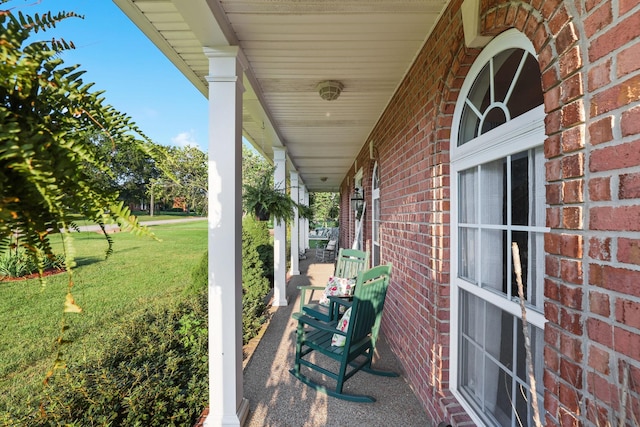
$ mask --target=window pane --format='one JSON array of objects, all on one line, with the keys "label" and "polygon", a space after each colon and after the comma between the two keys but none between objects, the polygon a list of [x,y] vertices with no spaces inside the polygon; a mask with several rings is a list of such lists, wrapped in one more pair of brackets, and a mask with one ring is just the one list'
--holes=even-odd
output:
[{"label": "window pane", "polygon": [[530,167],[530,194],[531,206],[530,211],[531,221],[531,225],[542,227],[546,226],[546,202],[544,157],[543,146],[533,149],[529,159]]},{"label": "window pane", "polygon": [[485,321],[486,325],[486,351],[504,366],[512,370],[513,352],[513,316],[497,307],[491,304],[486,304],[486,317]]},{"label": "window pane", "polygon": [[504,102],[514,79],[523,55],[525,51],[521,49],[508,49],[501,52],[493,58],[494,66],[495,101]]},{"label": "window pane", "polygon": [[380,200],[381,199],[377,198],[373,200],[373,239],[375,242],[379,242],[379,232],[380,210]]},{"label": "window pane", "polygon": [[[521,277],[523,288],[524,298],[528,301],[530,296],[530,292],[528,279],[529,265],[529,245],[528,238],[529,234],[528,232],[514,231],[512,234],[512,241],[517,243],[520,257],[521,271],[522,272]],[[511,287],[511,296],[518,297],[519,295],[517,280],[514,267],[512,268]]]},{"label": "window pane", "polygon": [[506,172],[506,160],[503,158],[480,166],[480,199],[481,223],[486,224],[497,224],[502,225],[506,224],[506,214],[505,209],[507,201],[506,194],[506,184],[505,180]]},{"label": "window pane", "polygon": [[513,394],[512,388],[513,384],[512,376],[501,369],[488,358],[485,361],[485,374],[486,380],[484,385],[485,391],[485,405],[486,409],[494,418],[500,426],[511,426],[512,403],[510,398]]},{"label": "window pane", "polygon": [[476,275],[476,254],[477,234],[477,230],[474,229],[461,227],[459,230],[459,263],[458,270],[459,268],[458,276],[472,283],[477,284]]},{"label": "window pane", "polygon": [[541,76],[539,66],[535,58],[531,55],[527,53],[525,63],[519,75],[517,82],[514,87],[513,94],[509,99],[507,103],[512,119],[519,116],[528,111],[529,111],[543,103],[543,96],[541,86]]},{"label": "window pane", "polygon": [[517,225],[528,225],[529,215],[529,205],[530,197],[528,152],[524,152],[511,156],[511,208],[512,224]]},{"label": "window pane", "polygon": [[472,224],[477,222],[476,214],[477,210],[476,203],[476,199],[477,169],[474,168],[463,171],[459,173],[459,222],[463,223]]},{"label": "window pane", "polygon": [[462,358],[460,365],[460,385],[476,403],[481,405],[483,400],[483,392],[482,385],[484,381],[483,376],[483,360],[482,353],[471,343],[467,340],[463,338],[462,345]]},{"label": "window pane", "polygon": [[481,258],[481,279],[482,287],[487,287],[498,292],[506,293],[506,288],[504,284],[505,271],[505,244],[504,246],[505,232],[502,230],[488,230],[484,229],[481,234],[482,237],[480,254]]}]

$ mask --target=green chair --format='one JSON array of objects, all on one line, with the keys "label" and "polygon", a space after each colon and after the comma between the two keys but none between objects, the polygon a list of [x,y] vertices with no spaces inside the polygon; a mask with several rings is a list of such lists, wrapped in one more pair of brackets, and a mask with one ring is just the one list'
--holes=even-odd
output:
[{"label": "green chair", "polygon": [[[350,319],[346,332],[336,329],[339,320],[322,321],[301,313],[294,313],[293,318],[297,320],[295,366],[289,372],[307,385],[316,390],[337,398],[358,402],[374,402],[375,398],[368,395],[343,394],[343,383],[360,370],[376,375],[397,376],[397,373],[374,370],[371,366],[379,331],[384,304],[392,267],[384,264],[362,272],[358,276],[353,301],[348,301],[343,298],[330,297],[331,305],[342,305],[351,308]],[[315,370],[335,380],[335,388],[330,388],[311,379],[302,373],[301,366]],[[337,370],[328,366],[321,366],[323,358],[306,357],[313,354],[317,352],[338,362]],[[343,347],[331,345],[334,334],[344,336],[345,342]],[[337,313],[337,309],[332,309],[333,313]]]},{"label": "green chair", "polygon": [[[368,268],[369,264],[369,252],[352,249],[348,249],[340,248],[337,259],[334,274],[335,277],[346,278],[356,278],[358,273]],[[298,286],[300,293],[300,312],[304,312],[309,315],[326,321],[331,320],[331,313],[329,313],[329,308],[311,300],[315,291],[323,292],[326,286]],[[311,291],[310,302],[306,301],[307,291]]]}]

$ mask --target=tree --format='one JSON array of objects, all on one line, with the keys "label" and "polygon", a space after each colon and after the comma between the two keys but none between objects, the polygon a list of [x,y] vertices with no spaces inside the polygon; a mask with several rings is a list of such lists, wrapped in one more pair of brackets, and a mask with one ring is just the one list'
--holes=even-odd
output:
[{"label": "tree", "polygon": [[310,196],[310,205],[314,213],[314,222],[319,223],[323,223],[327,221],[338,221],[339,213],[339,193],[333,193],[323,192],[321,193],[312,193]]},{"label": "tree", "polygon": [[[87,164],[87,169],[95,185],[110,189],[119,194],[119,198],[129,206],[142,204],[147,198],[148,194],[147,190],[152,181],[159,178],[161,173],[154,158],[139,150],[136,145],[126,141],[114,146],[112,142],[102,134],[97,134],[90,138],[98,156],[104,160],[111,173],[105,174]],[[160,146],[155,149],[161,151]]]},{"label": "tree", "polygon": [[165,174],[156,179],[152,179],[149,186],[149,191],[156,199],[163,199],[171,205],[178,200],[184,202],[187,210],[192,210],[201,215],[206,215],[208,203],[208,184],[207,155],[195,147],[190,146],[184,147],[172,147],[166,148],[167,156],[161,163],[161,167],[165,170]]}]

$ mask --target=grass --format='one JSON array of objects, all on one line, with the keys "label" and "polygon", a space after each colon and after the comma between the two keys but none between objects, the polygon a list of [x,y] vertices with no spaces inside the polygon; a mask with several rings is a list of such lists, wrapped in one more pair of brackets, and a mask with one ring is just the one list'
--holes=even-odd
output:
[{"label": "grass", "polygon": [[[198,221],[155,226],[151,227],[160,242],[144,237],[136,237],[127,233],[112,234],[115,243],[113,256],[105,260],[104,255],[107,246],[103,235],[88,232],[74,234],[74,246],[78,265],[74,270],[72,291],[77,304],[84,310],[79,314],[67,315],[69,327],[66,338],[73,341],[64,347],[64,358],[68,363],[77,360],[91,360],[101,356],[101,344],[111,335],[115,325],[151,305],[164,304],[181,297],[182,290],[190,284],[192,271],[207,247],[207,221]],[[44,286],[38,279],[0,283],[3,297],[0,301],[0,388],[0,413],[36,404],[46,372],[53,364],[56,354],[54,343],[61,331],[62,309],[70,278],[67,274],[47,277]]]}]

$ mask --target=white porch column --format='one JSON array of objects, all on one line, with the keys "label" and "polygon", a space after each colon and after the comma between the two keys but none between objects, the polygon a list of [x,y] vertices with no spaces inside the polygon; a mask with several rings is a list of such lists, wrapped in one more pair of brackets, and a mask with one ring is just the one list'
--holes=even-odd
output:
[{"label": "white porch column", "polygon": [[[309,233],[310,219],[305,219],[304,234],[304,244],[306,249],[310,249],[309,240]],[[305,186],[304,197],[304,201],[305,205],[309,206],[310,205],[309,192],[307,188]]]},{"label": "white porch column", "polygon": [[[286,291],[286,221],[279,221],[274,219],[274,291],[273,306],[287,306]],[[273,147],[275,168],[274,175],[274,187],[284,192],[286,191],[286,174],[285,170],[286,166],[286,153],[285,148]]]},{"label": "white porch column", "polygon": [[243,396],[242,359],[242,326],[241,221],[242,217],[241,202],[241,170],[243,69],[240,61],[241,55],[238,47],[205,48],[204,52],[209,59],[209,74],[206,78],[209,84],[208,205],[208,246],[209,388],[210,412],[205,422],[206,427],[231,426],[241,426],[248,414],[249,404]]},{"label": "white porch column", "polygon": [[[290,275],[300,275],[299,266],[299,213],[296,207],[291,227],[291,249],[290,253],[291,259]],[[297,203],[299,202],[299,177],[297,172],[290,172],[290,177],[291,193],[290,195],[291,199]]]},{"label": "white porch column", "polygon": [[[308,249],[308,245],[306,245],[305,234],[305,230],[308,230],[308,223],[306,218],[299,218],[299,230],[298,237],[300,248],[304,250]],[[305,198],[306,186],[299,181],[298,203],[302,205],[309,206],[305,202]]]}]

